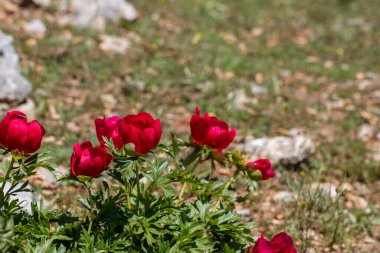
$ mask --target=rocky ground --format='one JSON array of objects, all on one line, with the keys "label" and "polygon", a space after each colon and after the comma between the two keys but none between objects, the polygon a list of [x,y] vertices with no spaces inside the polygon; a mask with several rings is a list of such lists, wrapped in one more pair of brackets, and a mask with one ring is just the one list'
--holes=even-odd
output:
[{"label": "rocky ground", "polygon": [[[18,108],[41,120],[47,129],[44,149],[53,151],[59,173],[66,174],[72,144],[84,139],[94,140],[93,118],[103,115],[135,113],[142,110],[150,111],[163,120],[166,137],[171,131],[187,139],[189,128],[188,123],[196,105],[219,116],[238,129],[238,136],[232,146],[244,152],[248,159],[265,156],[276,163],[277,178],[261,184],[258,193],[236,209],[246,219],[256,221],[255,236],[264,231],[268,236],[283,229],[293,235],[301,252],[373,252],[380,247],[380,180],[380,107],[379,20],[371,18],[377,14],[371,1],[255,1],[244,0],[237,2],[208,0],[171,2],[131,1],[109,1],[107,5],[92,6],[88,1],[31,1],[0,1],[0,112]],[[71,199],[69,192],[83,190],[77,186],[56,184],[54,177],[43,171],[30,181],[39,194],[48,200],[48,204],[75,210],[79,204]],[[218,176],[228,176],[230,172],[218,169]]]}]

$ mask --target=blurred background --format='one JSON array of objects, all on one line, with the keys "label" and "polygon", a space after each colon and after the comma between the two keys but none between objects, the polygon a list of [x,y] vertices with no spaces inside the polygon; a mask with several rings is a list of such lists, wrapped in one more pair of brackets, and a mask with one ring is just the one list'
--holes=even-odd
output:
[{"label": "blurred background", "polygon": [[[283,230],[293,234],[300,252],[370,252],[380,247],[380,0],[238,0],[139,0],[0,0],[0,115],[16,107],[42,122],[46,129],[43,150],[52,150],[57,168],[64,173],[67,169],[73,144],[87,139],[96,142],[93,118],[105,115],[124,115],[147,111],[162,119],[166,137],[172,132],[188,139],[190,118],[196,106],[216,115],[238,129],[238,135],[231,147],[241,150],[248,159],[266,156],[276,163],[277,178],[261,185],[259,192],[236,210],[247,220],[257,222],[253,235],[265,231],[268,236]],[[61,190],[47,174],[42,174],[30,182],[54,204],[70,206],[70,197],[58,194]]]}]

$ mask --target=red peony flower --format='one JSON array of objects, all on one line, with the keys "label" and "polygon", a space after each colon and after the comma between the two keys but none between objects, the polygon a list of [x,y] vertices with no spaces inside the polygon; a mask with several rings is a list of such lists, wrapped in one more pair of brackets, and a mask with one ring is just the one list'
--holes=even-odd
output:
[{"label": "red peony flower", "polygon": [[84,176],[95,177],[99,176],[102,172],[106,170],[112,159],[112,155],[108,153],[105,148],[100,146],[94,147],[92,145],[89,141],[85,141],[81,144],[75,144],[73,147],[73,153],[71,157],[71,174],[74,176]]},{"label": "red peony flower", "polygon": [[246,165],[250,168],[254,170],[258,170],[260,171],[262,176],[262,180],[266,180],[270,178],[273,178],[275,175],[274,169],[272,168],[271,163],[268,159],[259,159],[253,162],[248,162]]},{"label": "red peony flower", "polygon": [[199,107],[196,107],[196,115],[193,115],[190,122],[191,132],[192,137],[195,143],[202,145],[206,145],[210,147],[214,148],[220,151],[226,148],[232,141],[236,135],[236,129],[229,130],[227,123],[215,117],[210,117],[207,112],[202,118]]},{"label": "red peony flower", "polygon": [[146,154],[158,145],[160,139],[162,134],[162,128],[160,120],[158,119],[155,120],[151,115],[145,112],[142,112],[137,115],[128,115],[123,119],[119,130],[121,138],[125,144],[129,143],[133,143],[135,146],[135,151],[140,154]]},{"label": "red peony flower", "polygon": [[96,132],[98,140],[101,145],[105,145],[105,143],[103,139],[103,136],[107,138],[108,139],[112,139],[114,145],[117,149],[121,149],[124,145],[124,143],[120,135],[119,134],[119,128],[121,124],[122,120],[122,118],[118,116],[113,116],[108,118],[104,117],[103,119],[99,118],[95,119],[95,124]]},{"label": "red peony flower", "polygon": [[27,119],[26,115],[22,112],[18,111],[12,111],[7,113],[7,114],[4,118],[0,123],[0,143],[6,148],[10,150],[19,152],[28,153],[33,153],[39,149],[41,145],[42,139],[45,133],[44,129],[36,119],[27,124]]},{"label": "red peony flower", "polygon": [[250,245],[246,248],[246,253],[297,253],[297,251],[293,243],[293,241],[291,237],[287,234],[283,232],[281,232],[273,237],[271,241],[266,240],[263,235],[262,233],[261,236],[256,242],[254,246]]},{"label": "red peony flower", "polygon": [[292,238],[289,235],[284,232],[281,232],[274,236],[270,242],[270,245],[273,250],[274,253],[297,253],[297,251],[294,245],[293,246],[293,242]]}]

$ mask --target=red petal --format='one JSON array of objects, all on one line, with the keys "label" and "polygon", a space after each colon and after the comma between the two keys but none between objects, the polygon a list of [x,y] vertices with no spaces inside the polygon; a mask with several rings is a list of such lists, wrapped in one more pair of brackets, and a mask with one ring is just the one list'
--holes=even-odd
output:
[{"label": "red petal", "polygon": [[155,135],[155,130],[152,128],[147,128],[140,132],[139,137],[139,141],[140,145],[136,147],[137,152],[141,154],[145,154],[149,152],[153,147],[154,149]]},{"label": "red petal", "polygon": [[77,161],[77,157],[76,159],[75,153],[73,153],[70,160],[70,171],[73,176],[77,176],[75,169],[77,165],[76,163]]},{"label": "red petal", "polygon": [[274,236],[270,242],[270,245],[273,250],[273,253],[295,253],[297,252],[293,244],[293,240],[292,239],[289,235],[284,232],[281,232]]},{"label": "red petal", "polygon": [[199,107],[197,105],[195,109],[196,111],[196,115],[199,116],[201,115],[201,112]]},{"label": "red petal", "polygon": [[157,121],[156,119],[153,126],[155,130],[155,139],[153,145],[155,147],[157,146],[159,142],[162,135],[162,127],[161,122],[158,118]]},{"label": "red petal", "polygon": [[33,153],[39,149],[41,145],[42,139],[45,133],[45,131],[38,121],[34,120],[28,124],[28,134],[27,139],[25,143],[25,147],[23,151],[26,153]]},{"label": "red petal", "polygon": [[26,122],[26,118],[22,119],[17,118],[10,121],[6,138],[7,149],[8,148],[12,150],[18,150],[23,151],[24,147],[24,144],[27,138],[28,130],[28,126]]},{"label": "red petal", "polygon": [[261,235],[261,236],[256,242],[251,252],[249,253],[274,253],[271,248],[269,241],[266,240],[262,234]]},{"label": "red petal", "polygon": [[193,115],[190,122],[191,133],[192,137],[196,143],[201,144],[206,144],[206,139],[209,133],[211,125],[209,121],[209,120],[203,118],[195,115]]},{"label": "red petal", "polygon": [[123,141],[123,143],[127,144],[128,143],[132,143],[134,144],[136,148],[140,145],[138,137],[141,130],[133,125],[125,122],[124,120],[120,128],[120,134]]}]

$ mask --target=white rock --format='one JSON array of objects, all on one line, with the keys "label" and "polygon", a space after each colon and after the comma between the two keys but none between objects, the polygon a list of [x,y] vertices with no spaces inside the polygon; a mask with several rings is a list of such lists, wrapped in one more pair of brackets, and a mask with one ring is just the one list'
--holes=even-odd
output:
[{"label": "white rock", "polygon": [[268,93],[268,89],[265,87],[264,87],[257,85],[252,85],[251,89],[251,93],[259,95],[266,95]]},{"label": "white rock", "polygon": [[12,45],[13,40],[12,36],[6,35],[0,31],[0,100],[7,101],[23,101],[29,94],[32,88],[30,84],[20,73],[19,62],[19,58],[14,49]]},{"label": "white rock", "polygon": [[61,0],[60,7],[61,11],[72,12],[72,13],[68,15],[68,22],[74,25],[81,27],[91,27],[100,30],[104,30],[107,21],[111,21],[117,23],[122,19],[126,20],[131,21],[135,20],[138,16],[137,12],[133,5],[123,0],[77,0],[73,1],[69,0]]},{"label": "white rock", "polygon": [[374,133],[374,130],[372,126],[368,124],[364,124],[360,126],[357,134],[357,138],[363,141],[367,141],[371,139]]},{"label": "white rock", "polygon": [[45,7],[49,6],[51,4],[51,0],[33,0],[36,4],[40,6]]},{"label": "white rock", "polygon": [[264,138],[254,139],[243,144],[238,146],[238,150],[239,149],[244,152],[249,154],[251,160],[262,158],[266,158],[270,159],[274,163],[280,163],[286,165],[296,164],[304,160],[314,153],[315,149],[315,146],[313,142],[309,137],[303,135],[299,135],[294,137],[289,137],[281,136],[270,138]]},{"label": "white rock", "polygon": [[39,19],[35,19],[25,24],[24,24],[23,28],[25,32],[34,37],[43,38],[45,35],[47,29],[45,24],[40,20]]},{"label": "white rock", "polygon": [[241,209],[236,210],[236,213],[241,216],[248,217],[250,213],[250,210],[245,208]]},{"label": "white rock", "polygon": [[101,42],[99,46],[102,51],[107,52],[113,53],[124,54],[126,53],[128,48],[130,47],[130,43],[128,39],[122,37],[114,36],[103,35],[102,37],[101,35]]},{"label": "white rock", "polygon": [[293,200],[293,194],[291,192],[287,191],[281,191],[277,193],[273,196],[273,200],[276,202],[289,202]]},{"label": "white rock", "polygon": [[[14,195],[11,195],[10,198],[12,200],[17,200],[21,202],[20,205],[24,211],[28,212],[30,215],[32,212],[31,207],[31,203],[34,201],[36,201],[39,206],[39,197],[32,192],[19,192]],[[12,183],[6,182],[4,189],[5,194],[10,188]],[[19,189],[21,187],[22,183],[19,183],[16,187],[15,189]],[[27,189],[32,190],[32,188],[29,184],[27,187]]]}]

